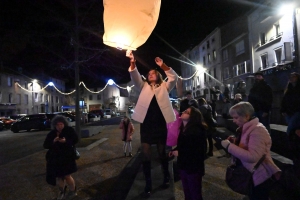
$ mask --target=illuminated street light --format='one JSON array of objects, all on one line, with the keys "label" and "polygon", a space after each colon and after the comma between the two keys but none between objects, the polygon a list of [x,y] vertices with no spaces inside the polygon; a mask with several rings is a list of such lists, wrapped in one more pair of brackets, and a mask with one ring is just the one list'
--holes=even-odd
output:
[{"label": "illuminated street light", "polygon": [[290,14],[288,13],[293,13],[294,7],[294,5],[290,3],[291,4],[286,4],[281,6],[279,10],[279,15]]},{"label": "illuminated street light", "polygon": [[115,82],[111,79],[109,79],[107,83],[109,84],[107,85],[113,85],[114,83]]},{"label": "illuminated street light", "polygon": [[48,84],[49,86],[53,86],[54,85],[53,82],[49,82]]}]

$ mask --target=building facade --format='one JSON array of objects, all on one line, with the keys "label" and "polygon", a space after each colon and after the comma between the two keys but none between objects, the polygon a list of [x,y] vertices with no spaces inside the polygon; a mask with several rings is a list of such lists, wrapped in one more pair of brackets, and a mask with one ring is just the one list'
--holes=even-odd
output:
[{"label": "building facade", "polygon": [[[0,79],[0,116],[8,116],[18,114],[27,114],[48,113],[59,112],[61,107],[65,102],[64,94],[60,93],[65,91],[65,85],[64,81],[63,81],[49,77],[47,82],[35,79],[25,76],[21,74],[8,72],[1,68]],[[58,90],[62,91],[59,92],[52,86],[46,84],[52,82]]]}]

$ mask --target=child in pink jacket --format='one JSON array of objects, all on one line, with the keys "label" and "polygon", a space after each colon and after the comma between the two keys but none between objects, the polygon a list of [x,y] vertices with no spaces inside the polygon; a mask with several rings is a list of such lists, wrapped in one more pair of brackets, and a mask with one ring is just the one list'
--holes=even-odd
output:
[{"label": "child in pink jacket", "polygon": [[122,141],[124,141],[123,149],[124,153],[125,158],[126,156],[126,152],[128,147],[129,153],[129,157],[132,157],[132,144],[131,146],[132,136],[134,131],[134,127],[130,119],[126,116],[124,116],[120,123],[119,128],[122,129]]}]

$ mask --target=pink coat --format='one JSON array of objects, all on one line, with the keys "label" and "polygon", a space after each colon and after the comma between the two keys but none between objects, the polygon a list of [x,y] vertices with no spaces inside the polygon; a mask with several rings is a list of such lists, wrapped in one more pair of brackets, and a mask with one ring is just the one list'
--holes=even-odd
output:
[{"label": "pink coat", "polygon": [[167,136],[167,140],[166,144],[169,146],[175,146],[177,145],[177,141],[179,133],[179,128],[182,122],[181,118],[180,117],[179,112],[175,109],[173,109],[176,117],[176,121],[168,123],[167,124],[167,129],[168,131]]},{"label": "pink coat", "polygon": [[[130,122],[128,126],[126,141],[130,141],[132,140],[132,136],[134,132],[134,127],[132,123]],[[120,123],[119,128],[122,129],[122,137],[121,139],[123,140],[125,136],[125,128],[123,123],[123,119]]]},{"label": "pink coat", "polygon": [[229,145],[228,152],[234,156],[240,159],[244,167],[251,171],[255,165],[264,154],[267,154],[265,159],[254,173],[253,176],[254,185],[256,186],[262,183],[272,176],[275,172],[281,171],[274,163],[272,159],[270,154],[270,150],[272,143],[271,138],[266,128],[259,122],[258,117],[248,122],[243,125],[242,129],[242,133],[241,140],[239,146],[232,144]]}]

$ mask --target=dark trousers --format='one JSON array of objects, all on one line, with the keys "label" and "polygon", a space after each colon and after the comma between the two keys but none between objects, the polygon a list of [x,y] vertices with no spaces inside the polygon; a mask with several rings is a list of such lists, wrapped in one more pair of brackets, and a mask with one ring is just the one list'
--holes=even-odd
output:
[{"label": "dark trousers", "polygon": [[185,200],[203,200],[202,195],[202,175],[200,172],[200,171],[191,174],[184,170],[179,170],[180,176],[182,183],[183,188],[185,197]]},{"label": "dark trousers", "polygon": [[258,185],[253,188],[252,193],[253,194],[249,195],[250,200],[269,200],[269,193],[272,186],[274,182],[270,179],[267,180],[262,183]]}]

